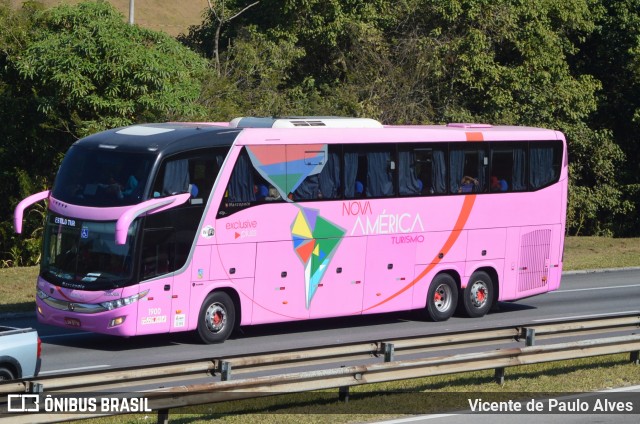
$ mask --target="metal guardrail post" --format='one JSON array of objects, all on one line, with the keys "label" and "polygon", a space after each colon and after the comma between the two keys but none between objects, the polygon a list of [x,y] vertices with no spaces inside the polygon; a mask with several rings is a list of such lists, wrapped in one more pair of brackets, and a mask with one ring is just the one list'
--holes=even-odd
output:
[{"label": "metal guardrail post", "polygon": [[495,376],[494,378],[497,384],[504,385],[505,371],[505,367],[495,368]]},{"label": "metal guardrail post", "polygon": [[[349,386],[341,386],[338,393],[339,395],[339,401],[347,403],[349,400]],[[341,368],[345,368],[344,364],[343,366],[342,364]]]},{"label": "metal guardrail post", "polygon": [[394,344],[392,343],[383,342],[381,345],[381,349],[384,355],[384,362],[390,362],[394,360],[394,356],[395,350]]},{"label": "metal guardrail post", "polygon": [[157,419],[157,423],[160,424],[169,424],[169,409],[160,409],[159,411],[158,409]]},{"label": "metal guardrail post", "polygon": [[525,342],[526,346],[534,346],[535,344],[535,329],[533,328],[526,328],[526,327],[522,330],[524,330],[525,336]]},{"label": "metal guardrail post", "polygon": [[43,393],[44,389],[44,385],[41,383],[30,381],[28,384],[27,393],[34,394],[38,394]]},{"label": "metal guardrail post", "polygon": [[221,361],[220,365],[221,379],[222,381],[226,381],[231,380],[232,365],[230,362],[226,361]]},{"label": "metal guardrail post", "polygon": [[635,352],[630,352],[630,361],[636,365],[640,365],[640,351],[633,351]]},{"label": "metal guardrail post", "polygon": [[339,401],[343,402],[348,403],[349,399],[349,386],[344,386],[339,388]]}]

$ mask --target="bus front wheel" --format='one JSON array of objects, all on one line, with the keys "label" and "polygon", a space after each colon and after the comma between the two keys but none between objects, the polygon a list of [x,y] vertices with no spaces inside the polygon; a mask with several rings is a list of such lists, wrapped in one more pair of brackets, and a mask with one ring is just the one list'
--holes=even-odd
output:
[{"label": "bus front wheel", "polygon": [[482,317],[490,310],[493,302],[493,285],[491,277],[485,271],[477,271],[472,274],[466,287],[463,291],[460,306],[461,311],[471,318]]},{"label": "bus front wheel", "polygon": [[235,326],[235,307],[233,301],[227,293],[221,292],[213,292],[207,296],[201,308],[198,319],[197,331],[200,338],[205,344],[222,343],[229,337]]},{"label": "bus front wheel", "polygon": [[444,321],[450,318],[453,314],[457,305],[457,297],[458,293],[456,283],[453,277],[448,274],[438,274],[432,281],[428,289],[426,310],[428,317],[433,321]]}]

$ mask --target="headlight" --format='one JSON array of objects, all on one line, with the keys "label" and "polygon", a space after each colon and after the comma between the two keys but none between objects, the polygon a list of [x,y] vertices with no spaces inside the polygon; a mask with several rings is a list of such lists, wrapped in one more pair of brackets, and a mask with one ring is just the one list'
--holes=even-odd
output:
[{"label": "headlight", "polygon": [[108,310],[112,310],[126,306],[138,301],[146,296],[148,292],[148,290],[125,298],[123,298],[111,301],[100,303],[101,306]]},{"label": "headlight", "polygon": [[46,299],[50,297],[50,296],[45,293],[44,291],[39,288],[37,288],[37,296],[41,299]]}]

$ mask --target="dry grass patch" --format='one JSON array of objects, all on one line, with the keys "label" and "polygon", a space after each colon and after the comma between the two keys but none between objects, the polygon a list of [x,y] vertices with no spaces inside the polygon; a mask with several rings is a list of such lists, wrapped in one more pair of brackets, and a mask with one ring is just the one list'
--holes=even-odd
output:
[{"label": "dry grass patch", "polygon": [[[134,22],[142,27],[158,31],[162,31],[172,36],[176,36],[182,33],[187,33],[189,26],[202,24],[203,18],[203,12],[208,8],[207,0],[146,0],[144,1],[136,1],[134,11]],[[122,14],[127,22],[129,18],[129,0],[109,0],[109,3],[115,7]],[[38,0],[48,8],[63,4],[77,4],[84,0]],[[11,0],[11,4],[16,9],[24,0]]]},{"label": "dry grass patch", "polygon": [[618,238],[596,237],[567,237],[565,241],[564,266],[564,271],[574,270],[629,267],[640,266],[640,238]]},{"label": "dry grass patch", "polygon": [[6,268],[0,269],[0,313],[7,312],[17,312],[34,311],[35,307],[36,281],[39,267],[36,266],[32,267]]}]

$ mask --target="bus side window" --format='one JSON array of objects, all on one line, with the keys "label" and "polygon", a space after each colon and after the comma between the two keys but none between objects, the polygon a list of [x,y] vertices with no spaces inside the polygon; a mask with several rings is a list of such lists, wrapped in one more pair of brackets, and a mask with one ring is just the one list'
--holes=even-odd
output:
[{"label": "bus side window", "polygon": [[562,144],[559,142],[550,143],[530,142],[529,172],[529,180],[531,188],[534,190],[548,185],[554,182],[559,178],[562,158]]},{"label": "bus side window", "polygon": [[391,197],[395,195],[397,191],[394,184],[394,173],[396,172],[395,149],[394,145],[380,144],[381,145],[364,146],[362,145],[352,146],[346,149],[344,155],[344,188],[345,198],[369,197],[373,198],[380,197]]},{"label": "bus side window", "polygon": [[355,148],[347,148],[344,153],[343,158],[344,180],[342,185],[344,188],[344,194],[345,198],[352,198],[361,197],[364,191],[364,186],[362,182],[363,173],[366,177],[366,173],[363,169],[366,163],[359,153]]},{"label": "bus side window", "polygon": [[258,187],[254,181],[254,171],[249,156],[243,148],[235,163],[225,194],[226,200],[230,203],[239,203],[256,202],[256,191],[254,191],[254,187]]},{"label": "bus side window", "polygon": [[493,192],[516,191],[522,191],[526,189],[526,144],[522,143],[492,143],[491,152],[490,189]]},{"label": "bus side window", "polygon": [[446,154],[447,150],[446,145],[433,143],[425,143],[405,146],[401,145],[398,155],[399,163],[398,167],[399,183],[399,191],[400,195],[408,195],[412,196],[442,194],[447,193],[446,174],[447,170],[446,165]]},{"label": "bus side window", "polygon": [[367,197],[387,197],[394,196],[396,192],[394,185],[394,179],[393,174],[396,170],[395,168],[396,164],[393,146],[386,146],[382,145],[366,153],[367,163],[367,172],[365,192]]},{"label": "bus side window", "polygon": [[189,182],[190,178],[189,173],[189,161],[185,159],[176,159],[174,160],[170,160],[165,163],[161,172],[161,178],[157,178],[154,186],[153,195],[155,197],[162,197],[189,192]]},{"label": "bus side window", "polygon": [[312,150],[306,151],[308,158],[305,159],[305,165],[315,168],[320,165],[322,171],[307,176],[292,193],[294,201],[318,200],[323,199],[327,200],[340,198],[340,146],[332,145],[322,145],[321,148],[327,148],[327,153],[326,157],[323,151]]},{"label": "bus side window", "polygon": [[449,173],[450,193],[479,193],[487,191],[487,178],[486,173],[489,162],[486,150],[486,146],[479,143],[465,143],[464,147],[460,147],[452,144],[449,154]]},{"label": "bus side window", "polygon": [[399,194],[402,196],[414,196],[421,195],[425,186],[426,168],[430,163],[419,162],[418,153],[416,150],[402,148],[398,153],[398,167],[399,189]]}]

